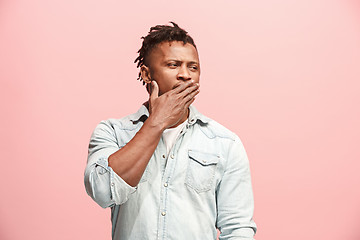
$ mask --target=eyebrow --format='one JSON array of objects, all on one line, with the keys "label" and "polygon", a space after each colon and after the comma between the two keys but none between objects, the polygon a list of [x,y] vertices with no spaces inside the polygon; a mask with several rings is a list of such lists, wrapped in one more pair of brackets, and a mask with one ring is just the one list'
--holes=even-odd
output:
[{"label": "eyebrow", "polygon": [[[173,59],[168,59],[164,61],[167,62],[173,61],[179,63],[180,62],[184,62],[184,61]],[[195,64],[199,65],[200,64],[196,61],[191,61],[187,63],[190,64]]]}]

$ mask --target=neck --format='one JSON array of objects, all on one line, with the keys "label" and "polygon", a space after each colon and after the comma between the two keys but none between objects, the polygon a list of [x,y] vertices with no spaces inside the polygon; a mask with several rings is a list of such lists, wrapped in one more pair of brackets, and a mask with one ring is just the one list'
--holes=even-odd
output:
[{"label": "neck", "polygon": [[183,116],[179,121],[179,122],[169,128],[174,128],[178,126],[188,119],[189,113],[189,109],[185,110],[187,111],[185,115],[184,114],[184,118]]}]

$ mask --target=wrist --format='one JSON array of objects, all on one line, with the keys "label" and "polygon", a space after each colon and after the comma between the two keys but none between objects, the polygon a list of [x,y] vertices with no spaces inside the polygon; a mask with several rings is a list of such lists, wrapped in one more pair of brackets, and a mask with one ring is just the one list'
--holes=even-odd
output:
[{"label": "wrist", "polygon": [[157,131],[161,133],[162,133],[166,128],[165,124],[161,122],[156,120],[155,118],[150,115],[145,122],[144,125],[146,124],[148,127],[155,131]]}]

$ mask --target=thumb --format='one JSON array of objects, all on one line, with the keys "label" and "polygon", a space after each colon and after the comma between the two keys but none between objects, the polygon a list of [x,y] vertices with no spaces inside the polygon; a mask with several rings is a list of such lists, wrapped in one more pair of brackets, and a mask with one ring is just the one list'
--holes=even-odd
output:
[{"label": "thumb", "polygon": [[158,98],[159,90],[158,85],[154,79],[151,83],[151,90],[150,99],[153,100],[156,98]]}]

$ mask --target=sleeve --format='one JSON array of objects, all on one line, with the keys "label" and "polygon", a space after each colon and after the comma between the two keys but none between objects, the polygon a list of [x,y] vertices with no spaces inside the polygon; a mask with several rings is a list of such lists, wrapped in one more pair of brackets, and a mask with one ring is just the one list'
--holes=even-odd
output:
[{"label": "sleeve", "polygon": [[249,162],[243,145],[237,136],[229,150],[225,170],[222,179],[217,188],[217,205],[218,209],[217,216],[217,226],[220,232],[219,240],[253,240],[257,229],[255,222],[253,220],[254,202],[251,181]]},{"label": "sleeve", "polygon": [[136,188],[129,185],[108,166],[108,157],[113,153],[120,149],[118,145],[116,136],[112,125],[107,121],[102,121],[95,129],[90,139],[88,154],[88,158],[84,176],[84,182],[87,194],[97,203],[104,208],[111,207],[114,205],[120,205],[127,201],[130,195],[136,191]]}]

